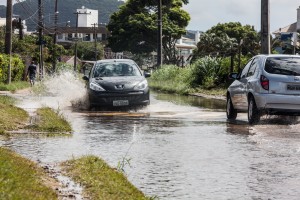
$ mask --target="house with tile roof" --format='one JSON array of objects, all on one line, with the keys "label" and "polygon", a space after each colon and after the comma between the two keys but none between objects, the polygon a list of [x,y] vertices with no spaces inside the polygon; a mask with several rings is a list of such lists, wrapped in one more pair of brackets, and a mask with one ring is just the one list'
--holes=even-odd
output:
[{"label": "house with tile roof", "polygon": [[276,47],[275,50],[280,53],[290,53],[295,54],[297,49],[300,47],[299,39],[300,29],[300,5],[298,9],[297,7],[297,20],[296,22],[274,31],[272,34],[274,34],[276,39],[280,41],[280,47]]}]

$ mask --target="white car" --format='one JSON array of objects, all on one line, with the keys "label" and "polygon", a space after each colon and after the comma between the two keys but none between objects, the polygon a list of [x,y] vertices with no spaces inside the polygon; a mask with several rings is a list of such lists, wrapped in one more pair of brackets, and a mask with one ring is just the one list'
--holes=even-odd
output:
[{"label": "white car", "polygon": [[248,120],[251,125],[259,122],[261,115],[265,114],[276,115],[290,115],[295,116],[300,115],[300,56],[296,55],[288,55],[275,54],[271,55],[258,55],[251,58],[244,68],[241,73],[233,73],[228,76],[236,80],[228,87],[227,96],[226,112],[228,120],[235,120],[239,112],[248,112]]}]

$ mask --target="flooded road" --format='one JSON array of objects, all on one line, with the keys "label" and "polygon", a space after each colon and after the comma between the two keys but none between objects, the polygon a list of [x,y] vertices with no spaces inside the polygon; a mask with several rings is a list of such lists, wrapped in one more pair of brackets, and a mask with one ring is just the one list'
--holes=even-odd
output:
[{"label": "flooded road", "polygon": [[[261,124],[253,126],[247,124],[246,114],[238,114],[239,121],[232,123],[227,122],[225,112],[225,102],[195,97],[186,97],[152,93],[151,98],[151,105],[142,110],[125,112],[88,112],[84,110],[75,110],[69,105],[69,95],[64,92],[63,99],[55,94],[45,97],[41,96],[37,97],[32,96],[24,97],[21,106],[30,112],[41,105],[46,105],[62,110],[67,119],[71,122],[74,130],[73,136],[67,137],[48,137],[28,135],[5,137],[0,137],[0,145],[8,147],[28,158],[43,163],[56,163],[84,155],[96,155],[102,158],[113,167],[121,167],[131,182],[149,196],[156,196],[163,200],[242,199],[299,199],[300,193],[300,124],[288,124],[285,118],[275,118],[263,117]],[[70,98],[74,97],[74,91],[81,91],[75,87],[73,93]]]}]

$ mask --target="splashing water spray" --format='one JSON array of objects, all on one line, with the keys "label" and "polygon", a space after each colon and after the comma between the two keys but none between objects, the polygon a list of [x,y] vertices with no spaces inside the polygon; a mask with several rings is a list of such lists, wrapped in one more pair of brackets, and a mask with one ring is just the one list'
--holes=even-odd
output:
[{"label": "splashing water spray", "polygon": [[71,106],[75,109],[85,109],[88,107],[87,94],[85,83],[80,76],[82,74],[78,74],[71,70],[64,70],[57,74],[50,76],[45,77],[40,83],[40,87],[44,88],[42,92],[38,92],[40,96],[45,96],[48,98],[43,98],[42,103],[48,106],[53,107],[57,107],[58,104],[60,108],[61,107],[66,107]]}]

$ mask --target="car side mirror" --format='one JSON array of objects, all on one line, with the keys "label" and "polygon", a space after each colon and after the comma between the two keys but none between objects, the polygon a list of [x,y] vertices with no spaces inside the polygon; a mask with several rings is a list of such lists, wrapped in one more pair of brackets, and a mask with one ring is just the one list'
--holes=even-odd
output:
[{"label": "car side mirror", "polygon": [[86,75],[82,77],[84,79],[82,80],[89,81],[88,75],[87,77]]},{"label": "car side mirror", "polygon": [[233,80],[238,79],[238,73],[230,73],[228,77],[230,79],[235,79]]},{"label": "car side mirror", "polygon": [[144,75],[146,78],[151,77],[151,73],[147,72],[144,72]]}]

